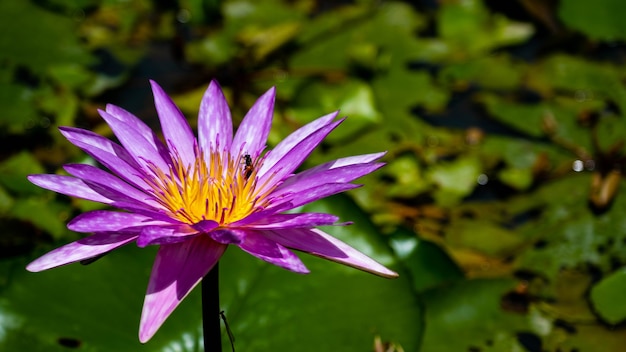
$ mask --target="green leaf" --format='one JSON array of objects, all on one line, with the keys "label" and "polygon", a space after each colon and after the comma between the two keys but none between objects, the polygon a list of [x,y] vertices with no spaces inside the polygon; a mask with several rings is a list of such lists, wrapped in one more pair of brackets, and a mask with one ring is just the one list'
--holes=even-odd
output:
[{"label": "green leaf", "polygon": [[165,351],[174,346],[185,351],[196,351],[201,345],[201,321],[198,292],[193,293],[185,299],[151,341],[142,346],[138,339],[139,317],[151,267],[156,248],[139,249],[131,245],[110,254],[88,266],[74,264],[38,273],[30,273],[25,270],[26,260],[17,260],[9,268],[11,279],[10,285],[3,287],[0,299],[0,328],[7,333],[0,336],[0,349],[8,351],[68,351],[66,344],[77,344],[81,350],[98,351]]},{"label": "green leaf", "polygon": [[39,174],[44,173],[44,169],[36,158],[31,154],[26,151],[21,152],[13,155],[9,158],[3,161],[0,165],[0,183],[7,189],[16,193],[23,195],[42,194],[41,189],[35,186],[27,180],[27,176],[33,174]]},{"label": "green leaf", "polygon": [[541,274],[553,280],[563,268],[574,268],[590,264],[604,272],[610,271],[615,262],[626,262],[626,224],[623,220],[623,215],[626,211],[626,190],[622,189],[617,193],[611,206],[603,213],[598,215],[588,206],[589,194],[590,174],[580,173],[545,185],[532,195],[527,196],[525,200],[534,202],[536,209],[541,209],[540,215],[532,218],[517,230],[525,237],[541,239],[541,245],[526,251],[519,258],[518,266]]},{"label": "green leaf", "polygon": [[[446,55],[448,60],[457,61],[480,54],[501,46],[517,44],[529,38],[534,33],[534,28],[526,23],[512,21],[502,15],[489,12],[481,0],[471,0],[460,2],[448,2],[443,5],[438,13],[438,29],[440,36],[433,41],[441,41],[439,50],[430,50],[430,54],[439,52]],[[426,44],[432,48],[432,44]],[[430,42],[426,39],[425,43]]]},{"label": "green leaf", "polygon": [[520,85],[523,72],[519,64],[515,63],[506,55],[495,55],[491,56],[479,57],[475,59],[452,64],[445,66],[439,76],[440,80],[450,85],[464,87],[471,83],[476,84],[485,89],[514,89]]},{"label": "green leaf", "polygon": [[0,127],[11,133],[22,133],[26,130],[33,127],[44,124],[46,119],[38,115],[34,102],[35,94],[32,89],[22,85],[0,81],[0,108],[3,112],[0,116]]},{"label": "green leaf", "polygon": [[463,279],[464,275],[461,270],[452,259],[448,256],[444,250],[434,243],[418,238],[415,234],[405,229],[400,229],[393,233],[390,243],[395,252],[406,267],[412,277],[413,287],[418,293],[435,287],[448,284]]},{"label": "green leaf", "polygon": [[454,161],[433,166],[427,172],[427,178],[434,184],[439,186],[435,193],[435,197],[438,203],[442,205],[447,205],[454,204],[471,193],[477,184],[477,178],[480,174],[482,170],[480,162],[477,157],[469,156],[464,156]]},{"label": "green leaf", "polygon": [[490,256],[503,258],[514,253],[515,250],[524,244],[524,238],[498,224],[494,224],[483,220],[464,219],[462,218],[452,221],[450,226],[446,230],[446,240],[449,245],[453,247],[459,247],[472,249]]},{"label": "green leaf", "polygon": [[498,177],[503,183],[508,185],[519,190],[524,190],[531,186],[533,179],[532,169],[509,168],[505,168],[498,172]]},{"label": "green leaf", "polygon": [[603,320],[611,324],[616,324],[626,319],[626,305],[623,304],[623,297],[626,290],[626,267],[621,269],[604,278],[591,289],[591,301],[597,313],[601,316]]},{"label": "green leaf", "polygon": [[76,31],[76,22],[69,18],[47,11],[30,1],[2,1],[0,5],[0,21],[5,29],[11,29],[11,35],[0,36],[0,57],[13,65],[24,65],[34,72],[42,73],[51,65],[69,63],[87,64],[92,62],[92,57],[80,43]]},{"label": "green leaf", "polygon": [[527,331],[529,326],[524,316],[504,311],[500,303],[503,296],[514,287],[514,281],[506,279],[494,280],[471,280],[458,282],[447,286],[433,289],[422,294],[426,313],[425,320],[427,324],[422,344],[422,351],[434,352],[455,351],[485,350],[493,346],[506,346],[495,350],[522,351],[516,340],[516,332]]},{"label": "green leaf", "polygon": [[291,106],[296,106],[288,112],[302,125],[333,111],[340,110],[340,117],[346,116],[348,118],[324,141],[328,143],[335,143],[353,138],[364,130],[381,123],[381,115],[375,104],[373,92],[370,86],[357,80],[351,80],[342,83],[333,85],[315,82],[311,84],[303,86],[293,98]]},{"label": "green leaf", "polygon": [[623,20],[622,14],[626,11],[626,3],[620,0],[599,0],[592,3],[584,0],[570,0],[559,3],[558,16],[565,24],[573,29],[581,32],[593,39],[607,41],[626,39],[626,24]]},{"label": "green leaf", "polygon": [[37,198],[18,198],[15,202],[10,210],[9,214],[18,219],[31,223],[50,234],[56,239],[60,239],[68,234],[65,223],[71,214],[68,205]]}]

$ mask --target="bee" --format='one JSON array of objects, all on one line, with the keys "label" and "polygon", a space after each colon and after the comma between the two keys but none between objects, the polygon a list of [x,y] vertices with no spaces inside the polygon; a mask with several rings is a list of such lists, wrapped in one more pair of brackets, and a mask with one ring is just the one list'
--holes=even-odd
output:
[{"label": "bee", "polygon": [[244,176],[246,180],[250,177],[254,170],[254,167],[251,156],[249,154],[245,154],[243,157],[245,165],[243,170],[244,172]]}]

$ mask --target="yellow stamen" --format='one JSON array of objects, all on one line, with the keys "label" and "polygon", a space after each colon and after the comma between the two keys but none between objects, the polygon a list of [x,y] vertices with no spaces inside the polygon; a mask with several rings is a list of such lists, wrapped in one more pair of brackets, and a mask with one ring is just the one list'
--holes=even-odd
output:
[{"label": "yellow stamen", "polygon": [[194,224],[204,220],[213,220],[224,226],[242,219],[256,211],[267,206],[268,201],[266,197],[271,190],[266,190],[261,194],[257,194],[257,168],[250,165],[248,158],[244,159],[245,155],[232,156],[225,152],[211,152],[208,159],[208,166],[202,151],[196,149],[196,158],[193,165],[184,165],[180,157],[173,155],[173,162],[167,173],[152,165],[151,169],[153,176],[146,179],[147,183],[152,187],[155,198],[167,211],[171,217],[189,224]]}]

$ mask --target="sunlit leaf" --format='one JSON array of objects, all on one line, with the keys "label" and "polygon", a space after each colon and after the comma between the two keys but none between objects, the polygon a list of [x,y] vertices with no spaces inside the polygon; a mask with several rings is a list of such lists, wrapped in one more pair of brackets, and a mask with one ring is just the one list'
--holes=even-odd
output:
[{"label": "sunlit leaf", "polygon": [[623,294],[626,290],[626,269],[623,268],[606,277],[592,288],[590,297],[595,309],[605,321],[611,324],[616,324],[626,319],[626,306],[622,304],[616,304],[616,302],[621,302]]}]

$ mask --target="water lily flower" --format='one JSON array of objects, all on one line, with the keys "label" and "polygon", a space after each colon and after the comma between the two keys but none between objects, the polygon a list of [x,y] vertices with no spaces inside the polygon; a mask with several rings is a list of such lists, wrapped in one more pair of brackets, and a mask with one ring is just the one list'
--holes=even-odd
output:
[{"label": "water lily flower", "polygon": [[71,127],[61,127],[60,131],[69,140],[111,171],[84,164],[68,164],[63,167],[69,175],[32,175],[27,178],[38,186],[63,194],[106,204],[123,211],[97,210],[84,213],[69,221],[68,228],[73,231],[94,234],[49,252],[28,265],[27,270],[36,272],[66,264],[95,258],[133,241],[140,247],[159,245],[147,289],[140,324],[139,338],[142,343],[148,341],[174,309],[213,267],[230,244],[262,260],[297,273],[308,273],[307,268],[291,250],[297,250],[385,277],[393,277],[397,274],[341,241],[315,227],[325,225],[338,225],[338,216],[322,213],[284,213],[304,204],[357,187],[352,181],[381,167],[377,160],[385,153],[379,153],[341,158],[298,173],[293,173],[312,151],[343,119],[336,120],[338,111],[319,118],[295,131],[269,151],[265,151],[273,115],[275,88],[271,89],[260,97],[245,116],[234,136],[230,109],[218,83],[212,80],[202,99],[198,119],[198,139],[193,133],[183,114],[157,83],[151,81],[155,104],[162,128],[164,144],[144,122],[120,107],[109,105],[98,112],[114,132],[119,144],[90,131]]}]

